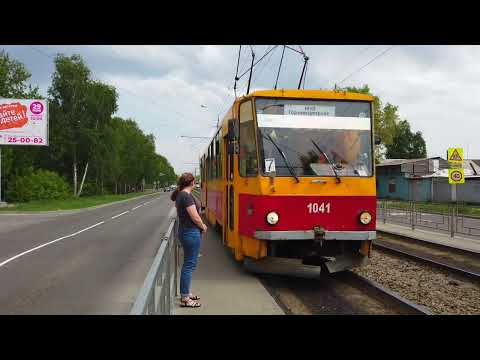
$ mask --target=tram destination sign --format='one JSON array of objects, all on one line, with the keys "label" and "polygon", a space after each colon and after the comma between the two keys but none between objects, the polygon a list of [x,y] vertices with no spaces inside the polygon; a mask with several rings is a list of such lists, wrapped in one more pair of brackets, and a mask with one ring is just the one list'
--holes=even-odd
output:
[{"label": "tram destination sign", "polygon": [[10,99],[0,98],[0,145],[27,145],[48,146],[48,104],[46,100],[34,99]]}]

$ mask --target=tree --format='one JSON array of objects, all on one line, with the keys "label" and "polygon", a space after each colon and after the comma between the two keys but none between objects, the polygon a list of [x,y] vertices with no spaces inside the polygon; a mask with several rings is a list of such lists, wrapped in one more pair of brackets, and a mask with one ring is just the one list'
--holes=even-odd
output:
[{"label": "tree", "polygon": [[93,160],[93,171],[96,176],[97,181],[103,170],[102,165],[100,149],[105,138],[103,135],[106,127],[111,120],[113,113],[117,111],[118,107],[117,102],[118,96],[116,90],[111,86],[105,84],[99,81],[89,81],[87,86],[86,99],[86,107],[82,124],[79,130],[80,140],[83,144],[90,144],[83,157],[86,159],[86,163],[83,176],[77,196],[81,195],[84,182],[88,169],[89,161]]},{"label": "tree", "polygon": [[[51,105],[50,110],[50,121],[52,132],[51,151],[52,159],[59,162],[61,172],[67,175],[72,168],[73,192],[74,196],[80,196],[88,168],[89,161],[93,158],[98,159],[99,142],[102,138],[101,134],[110,120],[112,115],[117,109],[117,94],[114,88],[98,81],[90,80],[90,71],[80,56],[75,54],[69,57],[59,54],[55,59],[55,71],[52,78],[52,84],[48,91]],[[84,171],[80,188],[78,188],[77,172],[79,164],[84,164]],[[97,166],[94,171],[98,174],[99,170]]]},{"label": "tree", "polygon": [[427,156],[426,145],[421,132],[412,133],[410,126],[407,120],[401,120],[396,126],[396,128],[392,143],[386,146],[386,154],[387,158],[406,159],[413,159],[424,158]]},{"label": "tree", "polygon": [[27,83],[31,76],[30,72],[26,69],[24,65],[18,61],[10,58],[10,56],[4,50],[0,50],[0,97],[9,98],[40,98],[38,91],[38,87],[33,87]]},{"label": "tree", "polygon": [[[389,103],[383,105],[380,99],[372,94],[367,84],[362,87],[347,87],[346,91],[366,94],[374,96],[374,128],[375,134],[379,135],[382,141],[381,145],[375,147],[375,159],[378,164],[385,156],[388,158],[412,158],[399,156],[401,157],[392,156],[392,154],[411,154],[408,156],[420,155],[416,157],[426,157],[426,144],[420,132],[413,134],[410,131],[410,126],[407,120],[401,120],[398,111],[398,107]],[[402,151],[392,150],[396,149],[399,141],[405,145],[401,147]],[[409,141],[414,141],[414,143],[407,145]],[[407,137],[405,139],[401,138],[403,136]],[[391,149],[390,153],[387,149]],[[408,132],[406,130],[408,126]]]},{"label": "tree", "polygon": [[86,96],[90,72],[83,60],[79,55],[72,55],[70,58],[60,54],[55,57],[55,71],[52,77],[52,83],[48,90],[50,105],[50,129],[52,130],[50,155],[52,155],[52,160],[58,160],[65,176],[72,168],[73,174],[73,193],[75,197],[77,193],[77,169],[79,158],[78,149],[89,149],[85,146],[80,146],[79,141],[81,138],[79,132],[81,121],[86,105]]}]

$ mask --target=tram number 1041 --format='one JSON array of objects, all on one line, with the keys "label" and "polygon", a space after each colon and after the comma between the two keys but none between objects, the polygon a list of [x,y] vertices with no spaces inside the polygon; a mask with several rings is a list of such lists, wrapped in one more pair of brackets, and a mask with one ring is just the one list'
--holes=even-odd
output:
[{"label": "tram number 1041", "polygon": [[330,203],[324,203],[322,202],[321,204],[315,203],[309,203],[307,206],[308,210],[310,214],[315,213],[313,214],[320,213],[330,213]]}]

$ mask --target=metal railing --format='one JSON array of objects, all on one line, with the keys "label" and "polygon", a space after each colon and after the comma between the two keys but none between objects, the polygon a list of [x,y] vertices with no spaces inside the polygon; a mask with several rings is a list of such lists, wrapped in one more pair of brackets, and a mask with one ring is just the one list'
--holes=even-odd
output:
[{"label": "metal railing", "polygon": [[133,306],[129,315],[173,315],[175,297],[178,296],[178,280],[179,258],[179,248],[177,239],[178,217],[171,221],[156,256]]},{"label": "metal railing", "polygon": [[467,209],[472,208],[472,206],[467,207],[464,203],[454,203],[434,204],[410,201],[408,202],[383,199],[377,201],[377,220],[387,223],[399,224],[409,226],[413,231],[416,228],[429,228],[433,230],[450,234],[451,238],[457,234],[470,237],[476,239],[480,239],[480,217],[476,216],[472,216],[467,213]]}]

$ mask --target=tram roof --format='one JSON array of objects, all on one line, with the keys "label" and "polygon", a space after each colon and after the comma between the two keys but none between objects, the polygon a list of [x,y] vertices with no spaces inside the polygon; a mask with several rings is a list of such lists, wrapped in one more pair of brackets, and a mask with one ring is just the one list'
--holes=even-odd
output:
[{"label": "tram roof", "polygon": [[320,99],[337,100],[350,100],[371,101],[375,100],[373,96],[365,94],[349,92],[338,90],[315,90],[307,89],[309,90],[297,89],[280,89],[276,90],[259,90],[252,93],[242,98],[253,97],[275,97],[298,98]]}]

